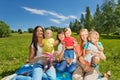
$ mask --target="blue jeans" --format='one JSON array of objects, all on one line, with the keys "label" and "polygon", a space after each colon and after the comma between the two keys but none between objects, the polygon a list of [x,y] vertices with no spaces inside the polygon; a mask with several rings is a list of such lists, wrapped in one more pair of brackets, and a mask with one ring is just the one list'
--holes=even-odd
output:
[{"label": "blue jeans", "polygon": [[18,75],[16,76],[11,80],[31,80],[33,79],[29,76]]},{"label": "blue jeans", "polygon": [[45,72],[43,72],[43,70],[42,66],[38,63],[36,63],[35,65],[34,63],[33,69],[32,76],[33,77],[29,76],[18,75],[11,80],[56,80],[56,72],[54,67],[52,66]]},{"label": "blue jeans", "polygon": [[34,63],[33,69],[32,80],[56,80],[56,72],[54,67],[52,66],[45,72],[43,72],[43,70],[42,66],[38,63],[36,63],[35,65]]},{"label": "blue jeans", "polygon": [[63,62],[58,63],[57,62],[55,66],[57,71],[64,72],[70,72],[70,73],[74,72],[77,66],[78,65],[74,62],[69,66],[67,66],[67,64],[66,60],[61,61]]},{"label": "blue jeans", "polygon": [[74,50],[73,49],[71,50],[67,50],[67,48],[64,52],[64,58],[67,58],[74,59]]}]

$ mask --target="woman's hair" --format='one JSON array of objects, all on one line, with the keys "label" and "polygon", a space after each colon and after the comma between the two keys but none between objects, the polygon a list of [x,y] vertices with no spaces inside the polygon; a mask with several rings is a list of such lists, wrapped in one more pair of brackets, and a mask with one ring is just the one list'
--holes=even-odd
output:
[{"label": "woman's hair", "polygon": [[57,39],[59,42],[60,44],[60,40],[58,36],[60,34],[64,34],[64,32],[62,31],[58,31],[57,34]]},{"label": "woman's hair", "polygon": [[[35,56],[36,54],[37,49],[38,51],[37,46],[38,41],[36,33],[38,28],[41,28],[44,33],[44,29],[40,26],[36,26],[34,29],[32,39],[32,43],[31,41],[30,48],[32,44],[35,49]],[[44,38],[44,35],[43,36]]]}]

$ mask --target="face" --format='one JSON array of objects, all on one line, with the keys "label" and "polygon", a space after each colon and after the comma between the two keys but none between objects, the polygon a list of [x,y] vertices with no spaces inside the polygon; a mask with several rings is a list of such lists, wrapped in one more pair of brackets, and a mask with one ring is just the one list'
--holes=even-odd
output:
[{"label": "face", "polygon": [[65,37],[65,35],[61,33],[62,34],[58,34],[58,38],[60,39],[61,42]]},{"label": "face", "polygon": [[72,36],[71,35],[71,31],[68,27],[66,33],[65,31],[65,36],[68,37]]},{"label": "face", "polygon": [[82,31],[82,33],[81,31],[79,35],[82,41],[87,41],[88,36],[88,32],[86,31]]},{"label": "face", "polygon": [[52,31],[50,30],[46,30],[44,36],[45,34],[45,38],[48,38],[46,39],[51,38],[52,34]]},{"label": "face", "polygon": [[36,33],[36,35],[39,39],[39,37],[43,37],[43,32],[42,28],[38,27],[40,28],[37,28]]},{"label": "face", "polygon": [[96,44],[98,42],[98,38],[96,34],[93,34],[89,36],[89,40],[94,44]]}]

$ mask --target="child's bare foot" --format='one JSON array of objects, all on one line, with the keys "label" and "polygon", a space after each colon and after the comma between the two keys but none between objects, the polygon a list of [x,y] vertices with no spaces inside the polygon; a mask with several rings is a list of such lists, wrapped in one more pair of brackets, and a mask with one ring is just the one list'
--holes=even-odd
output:
[{"label": "child's bare foot", "polygon": [[111,76],[111,72],[109,70],[108,72],[103,74],[103,76],[109,78]]}]

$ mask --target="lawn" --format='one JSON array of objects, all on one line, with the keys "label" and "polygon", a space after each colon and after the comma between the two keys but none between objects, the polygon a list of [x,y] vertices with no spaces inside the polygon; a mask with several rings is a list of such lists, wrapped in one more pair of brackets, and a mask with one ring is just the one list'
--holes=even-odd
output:
[{"label": "lawn", "polygon": [[[29,51],[29,46],[31,41],[32,35],[33,34],[27,33],[20,34],[16,33],[12,33],[10,37],[4,38],[0,38],[0,79],[5,76],[8,75],[9,75],[15,72],[15,70],[19,68],[19,67],[25,63],[28,57]],[[104,52],[107,58],[107,60],[105,61],[101,61],[100,64],[100,70],[101,72],[105,72],[109,70],[110,70],[112,75],[111,76],[111,80],[120,80],[120,75],[119,77],[120,69],[120,61],[119,63],[120,59],[120,38],[112,39],[114,38],[101,37],[100,40],[102,43],[104,47]],[[78,38],[79,37],[75,34],[74,33],[74,37]],[[56,34],[55,32],[54,35]],[[55,39],[55,36],[54,37]]]}]

